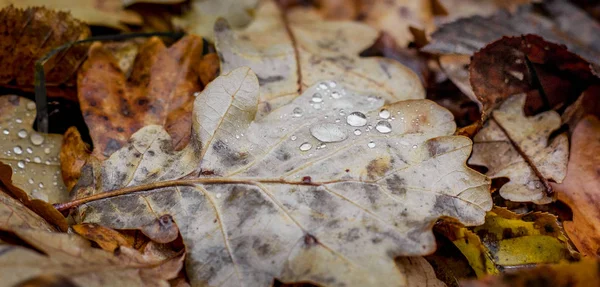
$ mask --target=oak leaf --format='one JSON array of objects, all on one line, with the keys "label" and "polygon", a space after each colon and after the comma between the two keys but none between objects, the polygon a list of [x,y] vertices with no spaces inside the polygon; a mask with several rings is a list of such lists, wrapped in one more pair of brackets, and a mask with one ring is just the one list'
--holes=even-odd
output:
[{"label": "oak leaf", "polygon": [[574,130],[571,139],[571,152],[568,164],[566,177],[561,184],[552,184],[558,194],[558,198],[570,206],[573,213],[573,220],[563,222],[565,230],[579,251],[588,256],[595,257],[600,249],[600,211],[597,204],[600,191],[600,181],[598,172],[600,168],[600,157],[598,153],[600,149],[600,121],[594,116],[583,117]]},{"label": "oak leaf", "polygon": [[508,182],[501,187],[499,191],[501,196],[506,199],[519,202],[532,201],[541,204],[552,202],[550,180],[560,183],[565,178],[569,153],[568,138],[565,133],[560,134],[550,141],[549,137],[553,131],[557,130],[561,124],[560,116],[554,111],[547,111],[531,117],[526,117],[523,109],[526,97],[523,93],[509,98],[497,109],[493,113],[482,129],[474,136],[473,154],[469,160],[469,164],[484,166],[488,168],[486,175],[491,178],[509,178]]},{"label": "oak leaf", "polygon": [[[488,179],[464,165],[472,144],[467,137],[453,136],[455,125],[451,113],[428,100],[411,100],[383,106],[383,99],[363,95],[338,82],[324,82],[308,88],[302,95],[261,119],[255,120],[259,95],[259,81],[249,68],[239,68],[219,77],[208,85],[195,101],[193,117],[193,136],[188,146],[178,153],[173,150],[169,136],[161,126],[148,126],[135,133],[125,146],[104,161],[91,196],[56,206],[62,209],[85,203],[78,211],[81,220],[120,229],[139,229],[154,223],[158,217],[170,215],[179,227],[187,249],[186,270],[193,286],[235,285],[268,286],[275,277],[284,282],[310,282],[329,286],[406,285],[408,278],[394,266],[394,257],[423,255],[433,251],[436,244],[430,227],[440,215],[453,217],[468,225],[482,224],[485,213],[492,206]],[[337,96],[314,97],[326,90]]]},{"label": "oak leaf", "polygon": [[257,74],[261,88],[260,99],[259,117],[289,102],[309,87],[323,80],[333,80],[361,92],[379,91],[377,95],[390,102],[408,99],[421,99],[425,97],[423,88],[418,78],[412,71],[393,60],[377,57],[361,58],[357,55],[376,41],[378,34],[376,30],[364,24],[348,21],[324,21],[315,9],[303,8],[294,8],[283,14],[272,1],[265,1],[257,10],[255,20],[243,30],[232,30],[226,21],[222,20],[215,22],[215,43],[221,62],[221,73],[225,74],[236,68],[244,66],[250,67]]}]

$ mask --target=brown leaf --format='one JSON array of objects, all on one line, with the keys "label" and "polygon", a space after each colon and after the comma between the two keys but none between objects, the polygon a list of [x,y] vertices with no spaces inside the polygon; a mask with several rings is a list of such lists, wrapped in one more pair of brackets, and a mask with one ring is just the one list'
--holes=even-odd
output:
[{"label": "brown leaf", "polygon": [[[24,10],[9,6],[0,11],[0,66],[0,85],[16,87],[32,91],[34,82],[34,63],[39,59],[60,45],[90,37],[90,29],[80,21],[73,18],[69,13],[53,11],[43,8],[28,8]],[[87,50],[89,45],[83,44],[63,50],[49,60],[44,66],[47,86],[52,90],[62,84],[70,86],[75,86],[75,74],[80,65],[85,59]],[[59,94],[74,99],[74,94],[64,93]]]},{"label": "brown leaf", "polygon": [[434,0],[432,5],[436,15],[436,24],[449,23],[459,19],[474,16],[490,16],[502,10],[507,10],[512,13],[516,12],[520,5],[536,2],[541,2],[541,0],[505,0],[501,1],[495,0]]},{"label": "brown leaf", "polygon": [[19,201],[9,196],[2,186],[0,186],[0,229],[22,228],[36,229],[50,231],[55,231],[54,227],[47,223],[45,220],[25,206]]},{"label": "brown leaf", "polygon": [[90,247],[90,242],[76,235],[27,229],[19,229],[15,228],[11,231],[43,254],[20,246],[0,245],[0,263],[3,267],[0,271],[0,275],[7,286],[12,286],[27,280],[38,280],[47,282],[41,279],[50,276],[59,277],[61,282],[70,282],[75,286],[169,286],[168,280],[176,277],[183,264],[183,253],[164,260],[150,260],[135,250],[127,247],[120,247],[115,254],[103,250]]},{"label": "brown leaf", "polygon": [[62,178],[65,184],[67,190],[72,190],[73,187],[79,179],[83,167],[90,159],[90,152],[89,147],[82,139],[76,127],[70,127],[66,132],[63,137],[62,147],[60,151]]},{"label": "brown leaf", "polygon": [[460,286],[469,287],[519,287],[542,286],[575,287],[600,286],[600,276],[598,276],[598,271],[600,267],[600,261],[597,259],[585,259],[579,262],[571,263],[564,262],[559,264],[538,266],[530,269],[522,270],[515,272],[508,272],[500,276],[490,276],[478,281],[470,281],[464,282]]},{"label": "brown leaf", "polygon": [[486,115],[509,96],[521,93],[530,93],[527,102],[528,114],[534,114],[540,111],[551,109],[557,109],[573,102],[591,83],[600,81],[593,73],[588,62],[567,50],[565,46],[550,43],[535,35],[526,35],[519,37],[505,37],[488,45],[474,55],[469,68],[471,85],[475,94],[482,103]]},{"label": "brown leaf", "polygon": [[585,116],[590,115],[594,115],[598,118],[600,118],[600,85],[594,85],[589,88],[585,91],[582,94],[577,100],[577,101],[567,108],[563,114],[562,117],[563,124],[567,124],[571,133],[573,132],[577,125]]},{"label": "brown leaf", "polygon": [[552,184],[558,193],[558,198],[566,203],[571,207],[573,214],[573,221],[564,222],[565,230],[580,252],[592,258],[598,256],[600,249],[600,210],[598,206],[600,199],[600,148],[600,120],[596,117],[591,115],[582,119],[577,125],[573,132],[571,140],[571,152],[565,180],[560,184]]},{"label": "brown leaf", "polygon": [[503,185],[499,191],[501,196],[512,201],[532,201],[538,203],[551,203],[551,188],[549,184],[550,180],[561,182],[564,178],[566,173],[568,156],[568,139],[565,133],[561,134],[550,140],[551,133],[558,129],[561,124],[560,116],[553,110],[544,112],[531,117],[526,117],[524,107],[526,98],[523,93],[509,98],[496,110],[474,138],[473,152],[468,164],[484,166],[488,168],[486,175],[491,178],[508,178],[509,182]]},{"label": "brown leaf", "polygon": [[48,9],[58,11],[67,11],[71,13],[73,17],[90,25],[105,26],[117,29],[128,30],[124,24],[133,25],[142,25],[142,19],[137,13],[124,9],[122,0],[80,0],[76,1],[66,0],[54,0],[50,1],[44,0],[0,0],[0,7],[5,7],[12,5],[18,8],[26,8],[36,6],[40,7],[42,6]]},{"label": "brown leaf", "polygon": [[199,63],[202,53],[202,38],[189,35],[167,49],[159,38],[151,38],[140,49],[129,77],[124,74],[114,57],[100,43],[96,43],[90,48],[89,57],[79,72],[78,81],[78,95],[84,118],[89,128],[94,147],[93,155],[101,159],[108,156],[120,148],[135,131],[148,124],[158,124],[167,127],[177,149],[185,146],[189,140],[191,108],[195,92],[200,91],[202,87],[199,81],[199,77],[195,70]]},{"label": "brown leaf", "polygon": [[97,224],[89,223],[84,223],[82,224],[77,224],[70,227],[75,231],[75,232],[83,237],[96,243],[105,251],[114,252],[118,248],[122,246],[127,247],[133,247],[132,241],[130,243],[125,236],[114,230]]}]

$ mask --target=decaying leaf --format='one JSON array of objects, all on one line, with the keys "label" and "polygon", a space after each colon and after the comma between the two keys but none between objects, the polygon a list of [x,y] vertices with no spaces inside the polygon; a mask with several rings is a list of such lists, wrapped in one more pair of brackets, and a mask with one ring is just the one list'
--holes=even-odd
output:
[{"label": "decaying leaf", "polygon": [[[259,96],[259,80],[249,68],[239,68],[212,81],[195,101],[193,120],[193,136],[189,145],[178,153],[173,150],[169,136],[161,126],[148,126],[135,133],[128,143],[103,163],[94,196],[113,195],[103,192],[129,187],[142,191],[96,201],[83,200],[86,204],[78,210],[81,220],[120,229],[139,229],[152,224],[161,216],[170,215],[179,227],[187,250],[186,266],[192,285],[215,286],[248,284],[252,286],[267,286],[275,277],[284,282],[310,282],[327,286],[406,285],[408,278],[394,266],[394,257],[428,254],[434,250],[436,244],[430,227],[440,215],[453,217],[470,226],[483,223],[485,212],[491,208],[488,179],[464,165],[472,144],[467,137],[452,136],[456,125],[448,111],[427,100],[412,100],[384,106],[382,98],[365,96],[338,82],[326,82],[310,87],[298,98],[254,122]],[[328,91],[334,96],[313,96]]]},{"label": "decaying leaf", "polygon": [[424,91],[417,76],[407,68],[393,60],[377,57],[359,58],[358,54],[375,42],[378,36],[376,30],[364,24],[347,21],[326,21],[313,9],[299,7],[287,11],[284,18],[281,12],[273,2],[266,1],[257,9],[256,18],[245,30],[235,31],[230,28],[226,21],[217,21],[215,28],[216,47],[221,61],[221,74],[227,73],[238,67],[246,66],[252,68],[258,76],[261,90],[260,99],[259,117],[287,103],[311,86],[323,80],[333,80],[355,90],[366,94],[377,90],[379,96],[390,102],[408,99],[424,99]]},{"label": "decaying leaf", "polygon": [[516,267],[530,264],[551,263],[557,263],[563,260],[573,260],[577,255],[571,250],[567,239],[557,221],[557,217],[551,214],[538,212],[519,215],[503,208],[496,207],[486,214],[485,224],[468,229],[455,224],[447,223],[437,229],[454,243],[465,256],[476,273],[478,277],[499,273],[506,268]]},{"label": "decaying leaf", "polygon": [[98,42],[90,48],[88,59],[79,71],[78,82],[78,95],[84,118],[89,128],[94,147],[93,155],[101,159],[108,156],[120,148],[135,131],[148,124],[163,124],[172,137],[174,145],[178,148],[184,147],[189,139],[191,108],[195,92],[201,91],[202,87],[196,68],[202,60],[203,45],[200,37],[186,36],[168,49],[159,38],[151,38],[140,47],[130,75],[126,75],[121,69],[116,58]]},{"label": "decaying leaf", "polygon": [[89,224],[85,223],[83,224],[77,224],[72,226],[73,231],[83,237],[98,244],[102,249],[110,252],[114,252],[118,248],[122,246],[128,247],[132,247],[132,243],[127,238],[117,231],[100,225],[94,224]]},{"label": "decaying leaf", "polygon": [[502,10],[506,10],[513,13],[516,12],[520,5],[527,4],[534,2],[542,2],[539,0],[511,0],[507,1],[487,0],[434,0],[433,3],[433,8],[437,13],[436,24],[443,23],[448,23],[463,18],[474,16],[490,16]]},{"label": "decaying leaf", "polygon": [[579,251],[588,256],[593,257],[597,256],[600,249],[600,210],[598,206],[598,198],[600,194],[600,156],[598,152],[600,148],[600,121],[595,116],[589,116],[582,119],[574,130],[571,139],[571,151],[565,180],[560,184],[552,184],[558,194],[558,198],[568,204],[573,212],[573,221],[563,222],[565,230]]},{"label": "decaying leaf", "polygon": [[551,193],[550,180],[560,183],[565,178],[569,153],[567,134],[557,135],[552,141],[548,140],[551,133],[559,128],[561,124],[560,116],[554,111],[547,111],[531,117],[526,117],[523,110],[526,98],[523,93],[509,98],[498,108],[474,138],[473,153],[469,160],[469,164],[484,166],[488,168],[486,175],[491,178],[508,178],[509,182],[503,185],[499,191],[501,196],[506,199],[519,202],[530,201],[541,204],[549,202],[553,199],[547,195]]},{"label": "decaying leaf", "polygon": [[481,110],[483,107],[480,101],[473,92],[469,78],[469,72],[468,68],[470,63],[470,56],[464,55],[441,55],[439,58],[439,62],[440,66],[444,72],[457,87],[466,95],[473,101],[477,103]]},{"label": "decaying leaf", "polygon": [[216,20],[221,17],[225,19],[235,28],[240,28],[249,24],[253,18],[254,10],[260,1],[258,0],[193,0],[191,3],[191,9],[182,16],[173,19],[173,24],[177,27],[182,28],[188,32],[210,40],[214,41],[213,27]]},{"label": "decaying leaf", "polygon": [[540,286],[579,287],[596,286],[600,285],[600,278],[597,273],[600,268],[600,260],[588,259],[573,263],[569,263],[563,262],[558,264],[546,265],[541,265],[531,269],[522,270],[515,272],[508,272],[500,276],[489,276],[480,281],[470,281],[464,282],[462,286],[469,287],[519,287]]},{"label": "decaying leaf", "polygon": [[[75,19],[68,13],[54,11],[43,8],[28,8],[23,10],[9,6],[0,10],[0,49],[1,53],[0,58],[0,85],[5,86],[14,86],[25,89],[33,90],[34,78],[34,63],[53,49],[61,45],[89,37],[90,31],[86,25]],[[85,59],[88,45],[78,45],[60,52],[45,64],[46,83],[50,90],[48,94],[53,95],[57,94],[73,98],[73,93],[69,94],[68,92],[54,93],[52,89],[62,84],[74,87],[76,70]]]},{"label": "decaying leaf", "polygon": [[585,91],[581,95],[571,106],[567,107],[561,117],[563,124],[567,124],[569,128],[571,135],[580,121],[588,115],[593,115],[600,118],[600,85],[595,85],[590,87]]},{"label": "decaying leaf", "polygon": [[528,112],[532,114],[549,109],[560,109],[571,103],[589,86],[600,81],[591,69],[590,63],[567,50],[565,46],[554,44],[534,35],[526,35],[518,37],[505,37],[488,45],[474,54],[469,68],[471,85],[474,93],[482,103],[486,115],[509,96],[521,93],[528,93],[527,106]]},{"label": "decaying leaf", "polygon": [[50,1],[44,0],[0,0],[0,7],[14,6],[15,8],[42,7],[57,11],[67,11],[71,13],[74,18],[92,25],[105,26],[117,29],[128,30],[124,24],[135,25],[139,25],[143,23],[141,16],[134,12],[129,10],[125,10],[123,6],[122,0],[79,0],[75,1],[65,0],[54,0]]},{"label": "decaying leaf", "polygon": [[59,153],[61,146],[62,136],[55,134],[44,134],[36,132],[32,127],[36,116],[35,103],[27,99],[12,95],[0,97],[0,151],[0,161],[11,167],[12,171],[12,183],[27,193],[30,197],[52,203],[68,200],[68,194],[62,181],[60,173]]},{"label": "decaying leaf", "polygon": [[13,228],[11,231],[43,254],[24,247],[11,245],[0,245],[0,275],[2,279],[1,286],[14,286],[25,281],[43,280],[49,276],[60,278],[62,283],[57,286],[169,286],[167,280],[175,278],[183,264],[183,254],[159,261],[150,261],[135,250],[122,246],[117,254],[91,247],[88,241],[74,234],[57,233],[39,230]]}]

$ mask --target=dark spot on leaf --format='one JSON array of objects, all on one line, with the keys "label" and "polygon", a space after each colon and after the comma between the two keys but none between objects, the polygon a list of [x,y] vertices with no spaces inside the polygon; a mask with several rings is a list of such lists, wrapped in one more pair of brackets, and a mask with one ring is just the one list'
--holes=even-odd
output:
[{"label": "dark spot on leaf", "polygon": [[302,182],[306,184],[310,184],[311,182],[311,177],[309,176],[305,176],[302,178]]},{"label": "dark spot on leaf", "polygon": [[121,148],[121,144],[116,140],[112,138],[110,138],[107,143],[105,148],[103,152],[104,156],[108,157],[116,151]]},{"label": "dark spot on leaf", "polygon": [[262,86],[269,83],[276,82],[283,80],[284,78],[283,76],[279,75],[276,76],[262,77],[259,75],[257,75],[258,79],[259,85]]},{"label": "dark spot on leaf", "polygon": [[304,237],[304,241],[305,245],[310,246],[308,247],[318,244],[318,242],[317,238],[312,235],[307,233]]},{"label": "dark spot on leaf", "polygon": [[393,194],[401,196],[406,194],[405,181],[405,179],[400,177],[396,174],[394,174],[391,176],[386,178],[386,184],[389,191]]}]

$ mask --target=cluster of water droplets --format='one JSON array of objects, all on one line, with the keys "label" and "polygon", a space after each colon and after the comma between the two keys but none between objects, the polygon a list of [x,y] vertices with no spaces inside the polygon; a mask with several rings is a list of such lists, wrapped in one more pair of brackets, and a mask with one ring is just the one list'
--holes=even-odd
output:
[{"label": "cluster of water droplets", "polygon": [[[47,201],[48,197],[45,191],[46,185],[39,179],[43,179],[46,183],[48,177],[52,175],[52,186],[62,185],[59,168],[47,168],[43,166],[59,166],[59,159],[57,155],[59,147],[54,145],[52,141],[47,141],[45,136],[35,131],[29,131],[27,125],[31,124],[23,119],[34,117],[36,106],[34,102],[29,102],[25,105],[25,109],[19,107],[14,114],[15,118],[11,120],[0,122],[0,140],[4,143],[11,143],[10,148],[0,151],[0,158],[2,162],[11,166],[13,173],[13,181],[22,188],[29,192],[32,197]],[[26,174],[28,178],[19,182]]]}]

